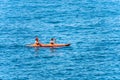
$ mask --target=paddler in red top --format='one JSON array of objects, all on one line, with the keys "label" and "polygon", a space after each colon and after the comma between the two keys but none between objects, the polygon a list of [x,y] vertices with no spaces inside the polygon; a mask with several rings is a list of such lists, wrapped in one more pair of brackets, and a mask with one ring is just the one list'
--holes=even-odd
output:
[{"label": "paddler in red top", "polygon": [[40,45],[41,47],[41,43],[39,43],[39,41],[38,37],[35,38],[35,43],[36,45]]}]

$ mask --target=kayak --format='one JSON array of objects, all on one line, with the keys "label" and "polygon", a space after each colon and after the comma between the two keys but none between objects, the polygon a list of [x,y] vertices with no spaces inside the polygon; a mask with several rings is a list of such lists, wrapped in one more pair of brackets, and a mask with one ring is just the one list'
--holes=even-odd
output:
[{"label": "kayak", "polygon": [[70,46],[70,44],[38,44],[40,45],[35,44],[31,44],[26,46],[33,47],[59,47]]}]

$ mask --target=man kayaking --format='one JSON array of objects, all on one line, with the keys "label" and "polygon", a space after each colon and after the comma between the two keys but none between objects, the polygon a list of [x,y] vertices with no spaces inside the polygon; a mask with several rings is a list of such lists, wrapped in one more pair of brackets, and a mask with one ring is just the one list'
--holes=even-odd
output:
[{"label": "man kayaking", "polygon": [[50,44],[55,44],[55,40],[56,39],[52,38],[51,37]]}]

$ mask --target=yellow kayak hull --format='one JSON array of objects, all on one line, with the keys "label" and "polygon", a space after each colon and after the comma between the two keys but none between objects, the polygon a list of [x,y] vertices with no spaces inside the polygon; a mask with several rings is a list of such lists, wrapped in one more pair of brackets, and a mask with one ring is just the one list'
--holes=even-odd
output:
[{"label": "yellow kayak hull", "polygon": [[40,45],[35,44],[31,44],[26,46],[35,47],[59,47],[70,46],[70,44],[38,44]]}]

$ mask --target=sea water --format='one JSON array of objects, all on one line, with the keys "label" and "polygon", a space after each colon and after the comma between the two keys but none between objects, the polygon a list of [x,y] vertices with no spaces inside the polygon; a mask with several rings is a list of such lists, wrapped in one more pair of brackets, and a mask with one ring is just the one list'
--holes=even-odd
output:
[{"label": "sea water", "polygon": [[[120,0],[0,0],[0,80],[120,80]],[[36,35],[39,37],[40,42],[45,44],[49,43],[51,38],[55,38],[57,43],[70,43],[71,45],[67,47],[55,48],[40,48],[26,47],[26,44],[30,44],[34,43]]]}]

